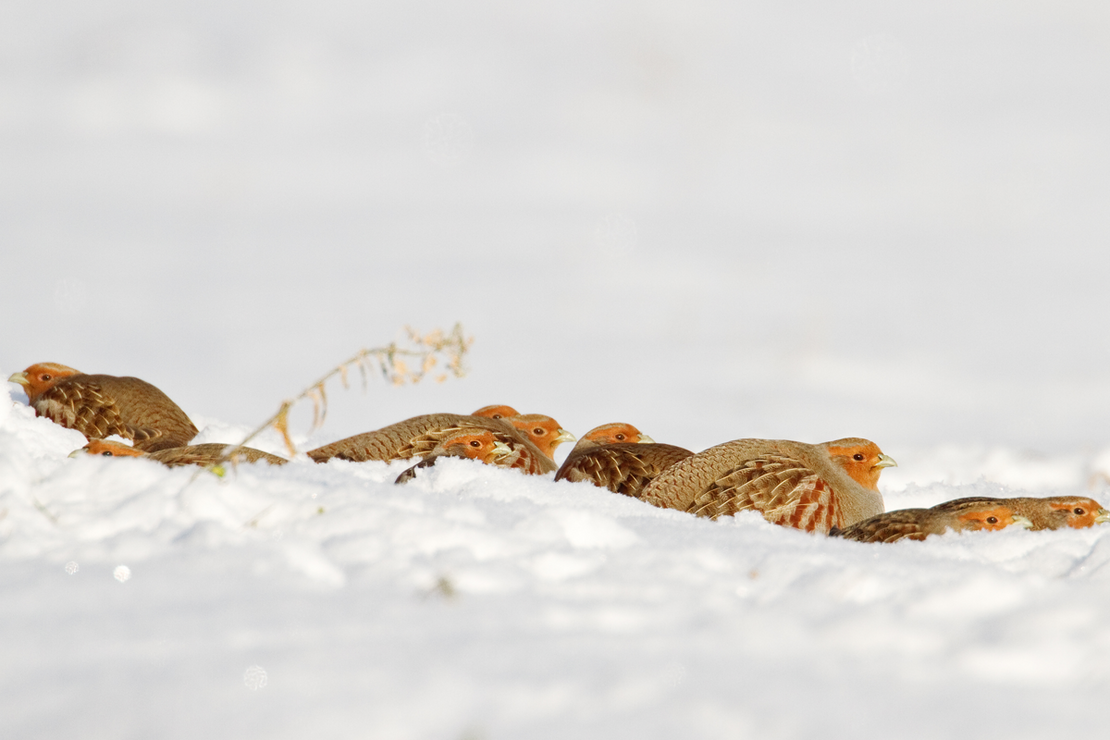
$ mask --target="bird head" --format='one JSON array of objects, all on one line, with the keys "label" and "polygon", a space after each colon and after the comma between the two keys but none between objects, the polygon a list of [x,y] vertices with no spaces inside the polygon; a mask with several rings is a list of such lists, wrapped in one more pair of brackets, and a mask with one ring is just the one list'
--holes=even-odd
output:
[{"label": "bird head", "polygon": [[490,463],[499,458],[508,455],[511,451],[508,445],[497,440],[492,432],[488,430],[467,430],[455,434],[442,440],[437,447],[441,454],[464,457]]},{"label": "bird head", "polygon": [[876,444],[868,440],[860,438],[845,438],[824,444],[832,460],[842,467],[852,479],[867,488],[876,490],[880,474],[884,468],[898,465],[895,460],[882,452]]},{"label": "bird head", "polygon": [[986,503],[981,505],[969,507],[958,514],[955,519],[961,524],[961,528],[974,531],[985,530],[993,531],[1012,526],[1028,529],[1033,526],[1032,521],[1026,517],[1015,514],[1009,506]]},{"label": "bird head", "polygon": [[520,415],[513,407],[505,405],[490,405],[481,408],[471,414],[473,416],[477,416],[496,419],[500,419]]},{"label": "bird head", "polygon": [[553,458],[555,449],[564,442],[574,441],[576,439],[574,435],[560,426],[552,417],[540,414],[520,414],[504,419],[525,435],[549,458]]},{"label": "bird head", "polygon": [[653,439],[647,435],[642,433],[633,425],[626,423],[610,423],[596,427],[585,434],[578,444],[577,448],[585,448],[608,444],[629,443],[654,443]]},{"label": "bird head", "polygon": [[1064,519],[1063,526],[1075,528],[1086,528],[1110,521],[1110,512],[1103,508],[1093,499],[1084,497],[1058,496],[1048,498],[1047,503],[1054,512],[1060,512]]},{"label": "bird head", "polygon": [[9,382],[20,384],[32,403],[43,393],[51,388],[61,379],[81,374],[78,370],[61,364],[48,362],[35,364],[20,372],[14,373],[8,378]]},{"label": "bird head", "polygon": [[84,454],[111,457],[144,457],[145,453],[130,446],[119,442],[99,439],[93,439],[85,446],[70,453],[69,457],[77,457]]}]

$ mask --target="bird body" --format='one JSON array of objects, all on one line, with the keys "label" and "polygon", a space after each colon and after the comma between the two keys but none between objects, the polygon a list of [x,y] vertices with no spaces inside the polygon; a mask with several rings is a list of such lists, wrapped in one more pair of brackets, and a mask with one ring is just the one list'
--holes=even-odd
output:
[{"label": "bird body", "polygon": [[407,459],[416,456],[426,456],[448,435],[464,429],[489,430],[500,441],[509,446],[512,452],[505,459],[506,465],[531,474],[547,473],[556,470],[556,464],[541,452],[533,443],[504,420],[456,414],[440,413],[413,417],[377,430],[352,436],[309,451],[308,455],[318,463],[334,458],[356,461]]},{"label": "bird body", "polygon": [[668,444],[628,442],[575,447],[556,473],[555,480],[566,480],[572,482],[587,481],[612,492],[640,498],[646,485],[672,465],[695,454],[683,448]]},{"label": "bird body", "polygon": [[642,499],[657,506],[677,509],[712,518],[748,510],[758,510],[769,522],[806,531],[826,533],[834,526],[842,528],[882,512],[885,505],[876,485],[882,468],[897,464],[872,442],[858,438],[847,438],[820,444],[809,444],[786,440],[740,439],[718,445],[679,461],[658,475],[643,491]]},{"label": "bird body", "polygon": [[158,388],[138,378],[96,374],[85,374],[57,363],[39,363],[9,377],[10,381],[21,384],[27,392],[29,403],[36,411],[37,415],[78,431],[91,440],[116,435],[131,440],[138,449],[149,451],[185,445],[199,432],[186,413]]},{"label": "bird body", "polygon": [[913,540],[923,540],[932,535],[940,535],[950,531],[966,531],[997,530],[1012,526],[1027,528],[1033,527],[1032,522],[1001,501],[980,499],[945,510],[920,508],[897,510],[877,515],[856,523],[842,530],[835,528],[830,531],[830,536],[862,542],[889,543],[904,539]]}]

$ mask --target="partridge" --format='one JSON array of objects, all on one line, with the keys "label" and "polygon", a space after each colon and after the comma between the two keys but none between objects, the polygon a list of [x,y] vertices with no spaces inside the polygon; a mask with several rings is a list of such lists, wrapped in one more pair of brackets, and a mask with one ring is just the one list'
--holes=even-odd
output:
[{"label": "partridge", "polygon": [[426,455],[422,461],[402,472],[394,482],[398,484],[404,483],[414,478],[417,469],[431,467],[442,457],[459,457],[479,460],[485,464],[498,465],[499,461],[509,458],[512,451],[508,445],[498,440],[492,431],[481,429],[465,428],[447,435]]},{"label": "partridge", "polygon": [[871,441],[858,438],[846,438],[819,444],[810,444],[781,440],[743,439],[721,444],[679,461],[661,473],[644,490],[640,498],[651,504],[713,518],[746,510],[757,510],[771,523],[812,532],[827,533],[833,526],[843,528],[882,512],[885,505],[876,485],[882,469],[897,464]]},{"label": "partridge", "polygon": [[614,492],[638,498],[645,485],[670,465],[694,453],[676,446],[655,444],[653,439],[628,423],[610,423],[593,428],[582,436],[556,474],[555,480],[586,481]]},{"label": "partridge", "polygon": [[171,467],[190,465],[208,466],[225,462],[237,463],[242,462],[264,462],[276,465],[286,464],[288,460],[263,451],[248,447],[239,448],[230,458],[225,458],[225,450],[232,449],[234,445],[218,443],[207,443],[196,445],[159,449],[148,453],[118,442],[95,439],[73,454],[81,452],[89,454],[110,457],[140,457],[150,459]]},{"label": "partridge", "polygon": [[541,474],[554,471],[556,464],[541,452],[533,443],[504,420],[454,414],[440,413],[414,417],[377,430],[356,435],[310,450],[307,454],[318,463],[334,458],[355,461],[407,459],[416,456],[427,456],[446,436],[463,429],[483,429],[492,432],[497,440],[506,444],[510,449],[509,455],[503,459],[502,466],[515,468],[530,474]]},{"label": "partridge", "polygon": [[596,427],[585,434],[578,442],[572,452],[600,445],[623,443],[654,443],[654,439],[640,432],[635,426],[625,423],[610,423]]},{"label": "partridge", "polygon": [[498,419],[519,415],[519,412],[512,407],[505,405],[489,405],[479,409],[470,415]]},{"label": "partridge", "polygon": [[614,492],[640,499],[645,486],[672,465],[693,455],[691,451],[672,445],[656,443],[613,443],[584,447],[576,446],[556,473],[555,480],[586,481]]},{"label": "partridge", "polygon": [[868,518],[842,530],[835,527],[829,532],[830,536],[862,542],[889,543],[904,539],[913,540],[923,540],[932,535],[940,535],[950,530],[957,531],[999,530],[1009,526],[1032,528],[1032,522],[1027,518],[1016,513],[1013,508],[998,500],[977,500],[964,506],[954,507],[948,510],[915,508],[892,511]]},{"label": "partridge", "polygon": [[1030,519],[1033,530],[1056,529],[1065,527],[1076,528],[1087,528],[1110,521],[1110,513],[1097,502],[1090,498],[1078,496],[1054,496],[1041,498],[1033,497],[1021,497],[1000,499],[988,497],[969,497],[942,503],[932,507],[936,510],[951,510],[978,503],[988,504],[992,502],[1002,505],[1010,506],[1016,513]]},{"label": "partridge", "polygon": [[114,434],[133,441],[136,448],[147,451],[185,445],[199,432],[191,420],[174,402],[155,386],[137,378],[97,374],[89,375],[57,363],[43,363],[29,366],[25,371],[11,375],[9,380],[23,386],[37,415],[78,431],[90,439],[104,438]]},{"label": "partridge", "polygon": [[538,414],[519,414],[503,418],[520,432],[529,438],[540,450],[544,455],[553,460],[555,449],[564,442],[574,441],[576,436],[562,428],[556,420],[549,416]]}]

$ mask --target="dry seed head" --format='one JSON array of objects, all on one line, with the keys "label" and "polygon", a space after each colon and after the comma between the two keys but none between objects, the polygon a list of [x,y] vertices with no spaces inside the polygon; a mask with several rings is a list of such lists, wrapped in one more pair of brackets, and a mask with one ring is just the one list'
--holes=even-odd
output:
[{"label": "dry seed head", "polygon": [[291,405],[291,401],[285,401],[275,418],[272,425],[282,436],[288,450],[291,456],[296,454],[296,450],[288,431],[288,412]]}]

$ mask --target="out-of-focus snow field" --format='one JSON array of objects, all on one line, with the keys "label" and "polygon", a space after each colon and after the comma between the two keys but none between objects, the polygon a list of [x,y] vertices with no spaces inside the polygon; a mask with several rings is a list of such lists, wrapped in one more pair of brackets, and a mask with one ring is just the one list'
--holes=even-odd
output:
[{"label": "out-of-focus snow field", "polygon": [[[902,465],[882,475],[888,509],[974,494],[1087,492],[1108,504],[1110,318],[1105,299],[1110,237],[1110,11],[1100,2],[769,3],[563,2],[534,7],[493,2],[400,4],[237,0],[164,4],[62,1],[0,5],[0,375],[46,360],[153,381],[196,419],[206,442],[240,435],[356,349],[460,321],[476,339],[463,380],[331,393],[328,422],[310,436],[304,407],[292,424],[302,449],[428,411],[468,411],[492,402],[550,414],[578,435],[604,421],[631,421],[658,440],[697,449],[744,435],[820,441],[854,434],[874,439]],[[32,417],[14,384],[0,398],[0,734],[23,738],[328,737],[444,738],[930,736],[1028,737],[1101,731],[1110,651],[1106,531],[1006,532],[873,548],[771,528],[755,517],[709,523],[596,491],[450,461],[403,489],[391,485],[399,465],[244,467],[224,481],[136,461],[66,459],[81,437]]]}]

